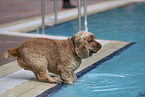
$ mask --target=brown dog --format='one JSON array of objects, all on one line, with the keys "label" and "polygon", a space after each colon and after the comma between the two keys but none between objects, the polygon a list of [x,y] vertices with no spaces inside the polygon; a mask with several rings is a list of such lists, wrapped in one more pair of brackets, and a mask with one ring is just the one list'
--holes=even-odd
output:
[{"label": "brown dog", "polygon": [[[10,49],[4,53],[4,57],[6,58],[13,57],[17,57],[17,61],[19,65],[20,66],[26,70],[31,70],[36,76],[40,81],[43,81],[51,83],[57,83],[61,80],[59,79],[63,80],[64,83],[72,83],[72,82],[77,80],[76,74],[73,72],[80,66],[82,58],[86,58],[92,56],[92,54],[97,52],[101,48],[101,44],[95,41],[95,38],[93,34],[89,32],[82,32],[84,31],[80,32],[71,38],[72,39],[68,38],[67,40],[54,40],[43,38],[37,38],[28,40],[23,43],[17,48]],[[48,75],[48,71],[56,74],[60,76],[61,77],[52,77]]]}]

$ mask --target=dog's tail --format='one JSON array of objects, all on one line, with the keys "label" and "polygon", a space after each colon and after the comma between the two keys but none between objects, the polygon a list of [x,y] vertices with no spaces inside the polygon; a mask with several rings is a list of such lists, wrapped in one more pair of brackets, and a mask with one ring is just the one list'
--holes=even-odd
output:
[{"label": "dog's tail", "polygon": [[4,58],[8,59],[9,58],[13,58],[18,56],[19,55],[18,52],[18,48],[15,48],[7,50],[4,54]]}]

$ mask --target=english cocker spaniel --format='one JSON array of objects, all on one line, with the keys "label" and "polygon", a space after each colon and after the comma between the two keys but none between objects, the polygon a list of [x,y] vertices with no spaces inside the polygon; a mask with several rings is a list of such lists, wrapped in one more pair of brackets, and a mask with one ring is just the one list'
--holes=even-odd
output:
[{"label": "english cocker spaniel", "polygon": [[[17,57],[17,61],[20,67],[24,68],[25,70],[29,70],[33,72],[36,76],[36,78],[42,81],[50,83],[57,83],[61,80],[65,83],[72,83],[77,80],[77,77],[74,71],[79,68],[80,65],[82,60],[83,59],[91,56],[99,50],[100,50],[101,46],[101,44],[96,41],[94,36],[92,33],[83,31],[81,31],[71,38],[72,39],[68,38],[67,40],[53,40],[45,38],[36,38],[28,40],[23,43],[17,48],[10,49],[4,53],[4,57],[6,58],[13,57]],[[48,74],[48,71],[57,75],[60,77],[54,76],[53,77]]]}]

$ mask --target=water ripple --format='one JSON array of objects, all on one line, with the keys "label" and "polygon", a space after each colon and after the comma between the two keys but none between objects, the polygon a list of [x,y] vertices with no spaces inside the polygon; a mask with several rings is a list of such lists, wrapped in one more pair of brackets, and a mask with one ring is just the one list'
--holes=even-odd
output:
[{"label": "water ripple", "polygon": [[94,92],[98,92],[109,91],[118,90],[120,88],[113,88],[109,89],[103,89],[93,90]]},{"label": "water ripple", "polygon": [[105,73],[101,73],[95,74],[97,73],[93,74],[93,73],[86,76],[91,77],[102,77],[100,76],[109,77],[126,77],[125,74],[120,75],[118,74]]},{"label": "water ripple", "polygon": [[124,77],[126,76],[115,74],[105,73],[96,74],[99,76],[107,76],[110,77],[108,76],[117,77]]}]

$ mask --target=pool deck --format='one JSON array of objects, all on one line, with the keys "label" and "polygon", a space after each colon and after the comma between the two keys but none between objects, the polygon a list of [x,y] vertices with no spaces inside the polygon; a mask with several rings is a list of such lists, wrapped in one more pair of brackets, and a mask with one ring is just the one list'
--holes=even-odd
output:
[{"label": "pool deck", "polygon": [[[19,67],[16,61],[15,60],[17,59],[4,60],[0,55],[0,88],[0,97],[34,97],[53,87],[57,85],[58,84],[52,84],[41,82],[35,79],[35,77],[32,72],[23,70],[23,69]],[[31,34],[23,33],[29,31],[36,29],[41,23],[41,19],[40,16],[35,16],[37,17],[22,20],[16,21],[9,23],[7,23],[0,25],[0,49],[0,54],[3,55],[4,51],[10,48],[16,47],[26,40],[32,38],[42,37],[54,39],[58,39],[62,40],[63,39],[67,39],[68,37],[53,36],[36,34]],[[91,57],[84,59],[80,67],[76,71],[76,73],[81,71],[95,63],[105,59],[110,55],[115,54],[115,53],[123,48],[128,47],[131,43],[129,42],[121,41],[101,40],[97,39],[103,46],[101,50],[96,54],[95,54]],[[111,9],[133,3],[133,2],[137,2],[141,1],[144,2],[145,0],[117,0],[110,0],[108,1],[104,0],[104,2],[101,2],[93,4],[89,3],[88,10],[88,15],[90,15],[99,12],[105,11],[109,9]],[[77,18],[77,10],[76,8],[74,9],[64,10],[60,10],[58,13],[58,24],[64,22],[72,20]],[[53,18],[52,14],[46,16],[47,20],[46,21],[48,24],[53,22],[52,18]]]}]

